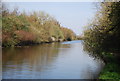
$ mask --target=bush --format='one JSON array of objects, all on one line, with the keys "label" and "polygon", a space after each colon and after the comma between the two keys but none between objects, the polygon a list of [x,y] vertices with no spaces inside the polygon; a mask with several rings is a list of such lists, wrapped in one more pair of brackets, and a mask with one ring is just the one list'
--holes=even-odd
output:
[{"label": "bush", "polygon": [[23,43],[23,42],[27,44],[32,43],[50,42],[52,42],[49,39],[54,37],[55,39],[55,41],[59,41],[64,39],[67,40],[72,40],[74,39],[74,35],[75,35],[72,30],[65,28],[65,31],[61,29],[59,22],[53,17],[46,13],[42,12],[34,12],[29,15],[28,16],[25,12],[23,13],[18,13],[18,9],[14,9],[14,10],[10,12],[3,4],[2,17],[2,32],[3,40],[2,38],[3,44],[3,46],[12,46]]}]

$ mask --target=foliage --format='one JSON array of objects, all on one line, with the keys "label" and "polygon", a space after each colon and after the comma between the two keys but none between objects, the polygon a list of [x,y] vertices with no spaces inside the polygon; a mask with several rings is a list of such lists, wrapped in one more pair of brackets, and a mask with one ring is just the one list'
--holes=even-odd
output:
[{"label": "foliage", "polygon": [[[12,10],[14,11],[9,11],[6,6],[7,5],[3,5],[2,12],[2,39],[3,37],[2,41],[2,45],[5,46],[10,46],[21,45],[22,42],[23,44],[23,42],[27,44],[28,43],[37,43],[46,42],[50,42],[50,39],[51,37],[55,39],[55,41],[59,41],[61,38],[61,40],[68,39],[68,38],[62,30],[60,25],[58,21],[53,17],[46,13],[42,12],[35,12],[27,14],[26,13],[26,12],[21,13],[17,11],[19,10],[17,9]],[[65,29],[69,31],[65,31],[69,36],[70,40],[74,40],[72,39],[76,36],[73,33],[73,31],[69,29],[65,28]]]},{"label": "foliage", "polygon": [[119,66],[120,50],[120,2],[103,2],[99,4],[98,9],[98,10],[94,19],[90,24],[88,24],[87,28],[84,33],[84,40],[85,38],[84,42],[86,50],[93,53],[93,54],[98,55],[105,61],[106,65],[100,76],[100,79],[120,79],[120,70],[117,70],[120,68]]},{"label": "foliage", "polygon": [[70,41],[76,39],[75,33],[71,30],[67,28],[61,27],[62,32],[63,32],[65,42],[66,41]]},{"label": "foliage", "polygon": [[115,52],[119,51],[120,45],[120,41],[119,43],[120,39],[120,12],[119,14],[120,10],[120,3],[118,2],[103,2],[102,4],[101,2],[101,7],[100,7],[98,12],[97,13],[95,18],[92,23],[88,25],[88,29],[84,32],[85,42],[85,43],[89,48],[91,50],[94,52],[100,53],[102,51],[108,51]]},{"label": "foliage", "polygon": [[107,63],[103,70],[100,74],[99,80],[100,79],[111,79],[120,80],[120,68],[119,70],[120,67],[118,62],[117,64],[117,61],[115,57],[114,58],[113,54],[108,54],[110,53],[106,54],[105,52],[105,57],[106,59],[104,60],[107,60]]}]

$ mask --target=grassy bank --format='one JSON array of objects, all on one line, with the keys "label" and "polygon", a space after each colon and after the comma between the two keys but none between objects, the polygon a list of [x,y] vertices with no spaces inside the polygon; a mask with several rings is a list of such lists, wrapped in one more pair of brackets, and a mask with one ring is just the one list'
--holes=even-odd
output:
[{"label": "grassy bank", "polygon": [[60,24],[55,18],[44,12],[38,11],[40,12],[25,13],[27,12],[19,12],[18,9],[14,9],[13,11],[9,11],[9,10],[6,5],[3,4],[2,15],[2,46],[5,47],[10,47],[26,45],[37,44],[44,43],[48,42],[47,43],[53,42],[70,41],[76,39],[76,35],[75,34],[72,30],[61,26]]},{"label": "grassy bank", "polygon": [[[102,55],[103,55],[103,58],[104,58],[103,60],[105,61],[106,64],[103,70],[102,70],[102,72],[100,73],[99,79],[103,79],[104,81],[107,81],[107,79],[111,79],[116,81],[116,80],[120,80],[120,65],[119,66],[120,62],[118,61],[119,59],[117,56],[114,56],[114,54],[113,53],[103,53]],[[106,79],[106,80],[105,80]]]}]

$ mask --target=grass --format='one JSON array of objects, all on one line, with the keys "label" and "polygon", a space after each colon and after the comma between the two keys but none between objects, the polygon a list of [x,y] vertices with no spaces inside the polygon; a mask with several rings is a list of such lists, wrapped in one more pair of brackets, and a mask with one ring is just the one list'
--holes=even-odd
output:
[{"label": "grass", "polygon": [[108,53],[104,55],[105,59],[107,59],[106,62],[107,62],[103,70],[100,74],[99,79],[103,81],[108,81],[109,80],[116,81],[120,81],[120,66],[118,62],[120,62],[117,60],[120,60],[116,58],[118,57],[115,57],[112,53]]}]

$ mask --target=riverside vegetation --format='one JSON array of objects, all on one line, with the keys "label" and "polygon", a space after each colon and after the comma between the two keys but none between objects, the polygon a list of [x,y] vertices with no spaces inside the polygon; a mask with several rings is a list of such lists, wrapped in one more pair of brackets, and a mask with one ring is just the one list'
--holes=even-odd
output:
[{"label": "riverside vegetation", "polygon": [[[120,55],[120,2],[103,2],[97,5],[98,10],[96,16],[93,21],[89,24],[88,23],[87,28],[84,32],[84,41],[85,49],[93,54],[99,56],[104,60],[106,64],[103,70],[100,75],[99,79],[104,79],[102,80],[109,79],[120,79],[120,61],[119,63]],[[1,16],[0,21],[2,20],[2,46],[6,47],[32,44],[36,44],[45,42],[64,41],[68,41],[76,39],[76,37],[75,33],[71,30],[67,28],[61,27],[58,21],[53,17],[46,13],[40,12],[35,12],[27,14],[25,12],[21,13],[18,12],[17,9],[12,10],[14,11],[9,11],[3,4],[2,14],[2,18]]]},{"label": "riverside vegetation", "polygon": [[99,79],[101,79],[105,81],[108,81],[108,79],[112,79],[116,81],[119,80],[120,80],[120,60],[119,62],[120,58],[120,2],[103,2],[99,4],[97,4],[97,10],[98,10],[94,19],[88,26],[87,24],[87,28],[84,33],[84,39],[85,49],[90,52],[92,52],[92,54],[100,56],[105,62],[106,64],[103,70],[100,75]]},{"label": "riverside vegetation", "polygon": [[17,46],[26,45],[42,43],[48,42],[63,41],[70,41],[76,39],[76,35],[75,34],[72,30],[67,28],[61,27],[58,21],[53,17],[46,13],[42,12],[35,12],[27,14],[25,12],[21,13],[17,11],[19,10],[16,8],[12,11],[8,10],[6,6],[4,5],[3,4],[2,14],[2,18],[0,18],[1,21],[2,19],[2,46],[5,47]]}]

